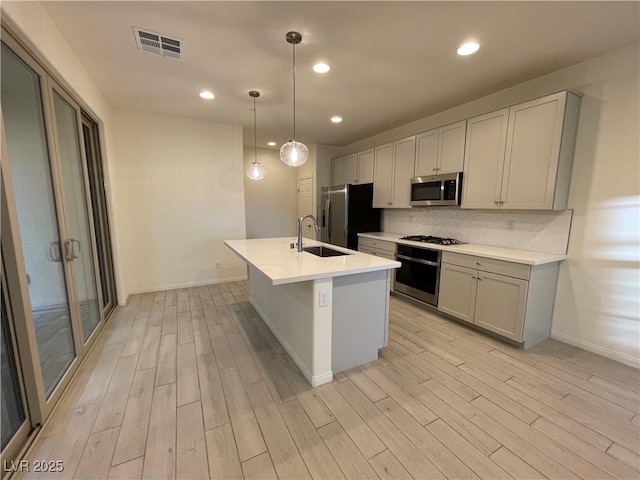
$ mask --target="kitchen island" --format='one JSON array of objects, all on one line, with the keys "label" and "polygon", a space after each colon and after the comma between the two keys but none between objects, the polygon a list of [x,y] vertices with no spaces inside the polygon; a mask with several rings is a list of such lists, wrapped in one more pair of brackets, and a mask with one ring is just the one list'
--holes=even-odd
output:
[{"label": "kitchen island", "polygon": [[324,246],[346,254],[340,256],[320,257],[306,251],[300,252],[290,246],[296,241],[288,238],[229,240],[224,243],[241,258],[249,267],[250,302],[280,342],[312,386],[317,386],[332,381],[333,374],[377,359],[378,349],[387,345],[388,337],[389,298],[391,270],[400,266],[399,262],[309,240],[305,240],[305,247]]}]

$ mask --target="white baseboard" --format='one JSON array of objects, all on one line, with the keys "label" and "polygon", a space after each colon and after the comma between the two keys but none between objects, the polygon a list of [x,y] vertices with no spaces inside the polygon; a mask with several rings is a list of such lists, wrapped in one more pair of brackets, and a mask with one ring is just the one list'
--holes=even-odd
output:
[{"label": "white baseboard", "polygon": [[635,357],[618,352],[599,345],[588,342],[568,335],[552,332],[550,337],[560,341],[569,344],[614,360],[632,367],[640,369],[640,359]]},{"label": "white baseboard", "polygon": [[217,279],[201,280],[197,281],[185,282],[177,284],[162,285],[132,290],[128,293],[130,295],[157,292],[159,291],[172,290],[184,288],[196,287],[215,284],[247,280],[248,276],[244,275],[242,276],[221,278]]},{"label": "white baseboard", "polygon": [[333,378],[333,373],[331,371],[318,375],[313,376],[306,366],[288,343],[281,335],[271,322],[266,314],[257,304],[251,296],[249,301],[259,315],[290,356],[308,382],[314,387],[331,382]]}]

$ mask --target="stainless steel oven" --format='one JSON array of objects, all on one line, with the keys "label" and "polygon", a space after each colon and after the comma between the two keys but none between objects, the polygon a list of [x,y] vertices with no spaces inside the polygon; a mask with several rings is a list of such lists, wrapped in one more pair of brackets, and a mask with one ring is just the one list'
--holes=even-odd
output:
[{"label": "stainless steel oven", "polygon": [[441,258],[441,251],[428,248],[424,248],[398,244],[396,254],[396,260],[402,263],[401,267],[395,270],[395,291],[405,294],[434,306],[437,306],[438,300],[439,282]]}]

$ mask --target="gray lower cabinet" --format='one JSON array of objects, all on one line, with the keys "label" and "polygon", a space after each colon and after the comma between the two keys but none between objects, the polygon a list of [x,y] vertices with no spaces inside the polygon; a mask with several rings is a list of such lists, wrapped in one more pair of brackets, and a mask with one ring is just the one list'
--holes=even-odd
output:
[{"label": "gray lower cabinet", "polygon": [[551,323],[558,271],[558,263],[531,266],[527,265],[447,252],[443,252],[438,305],[438,309],[444,313],[529,347],[547,338],[550,334]]},{"label": "gray lower cabinet", "polygon": [[[391,260],[395,260],[396,244],[395,242],[368,238],[366,237],[359,237],[358,242],[358,251],[372,255],[377,256]],[[395,269],[391,273],[391,279],[390,290],[394,292]]]}]

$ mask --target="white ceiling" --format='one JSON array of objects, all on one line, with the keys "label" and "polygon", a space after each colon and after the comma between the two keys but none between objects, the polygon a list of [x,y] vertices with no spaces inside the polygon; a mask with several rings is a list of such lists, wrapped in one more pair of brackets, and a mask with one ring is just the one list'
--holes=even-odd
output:
[{"label": "white ceiling", "polygon": [[[627,2],[395,2],[171,2],[71,1],[67,2],[42,2],[45,8],[112,106],[244,126],[245,145],[253,145],[253,119],[248,91],[254,89],[262,92],[257,104],[259,147],[274,139],[280,145],[292,136],[292,48],[284,38],[289,30],[301,31],[304,41],[297,47],[297,140],[310,144],[344,145],[464,103],[527,80],[640,41],[640,2]],[[133,34],[133,25],[183,40],[183,59],[176,60],[138,51]],[[483,46],[477,54],[460,58],[454,51],[468,37],[476,37]],[[333,67],[329,74],[319,75],[311,71],[312,64],[324,60]],[[217,97],[210,102],[198,98],[200,89],[211,89]],[[344,117],[344,123],[335,126],[328,120],[334,113]]]}]

